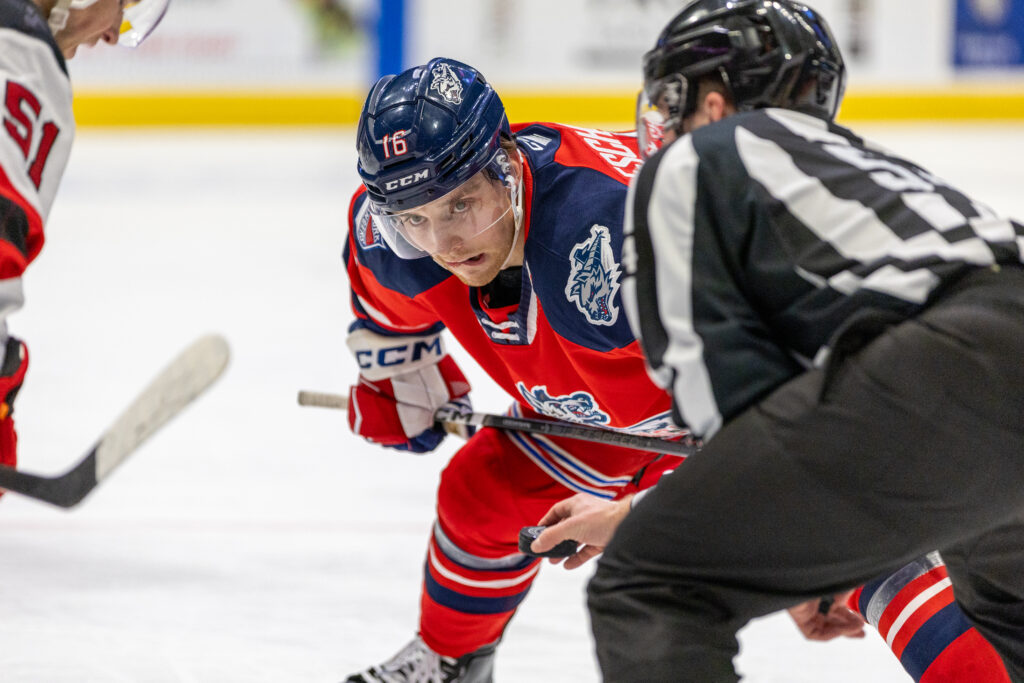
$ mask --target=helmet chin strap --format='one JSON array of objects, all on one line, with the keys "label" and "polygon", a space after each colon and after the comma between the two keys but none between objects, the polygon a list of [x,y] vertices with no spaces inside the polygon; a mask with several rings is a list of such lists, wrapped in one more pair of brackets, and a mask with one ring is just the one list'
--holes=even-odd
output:
[{"label": "helmet chin strap", "polygon": [[[523,179],[523,173],[521,172],[520,177],[512,191],[513,212],[515,228],[510,250],[506,258],[498,270],[504,270],[509,264],[515,252],[523,222],[523,195],[522,191]],[[521,152],[517,149],[517,154],[520,161],[521,167],[524,163]]]}]

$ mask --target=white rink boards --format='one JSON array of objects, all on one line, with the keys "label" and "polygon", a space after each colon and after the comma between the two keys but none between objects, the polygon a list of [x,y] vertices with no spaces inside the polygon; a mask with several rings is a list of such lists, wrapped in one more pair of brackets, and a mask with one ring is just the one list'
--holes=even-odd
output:
[{"label": "white rink boards", "polygon": [[[69,513],[8,494],[0,504],[0,679],[17,683],[328,683],[393,654],[414,632],[421,571],[437,475],[456,444],[451,438],[436,454],[415,456],[378,450],[350,435],[341,414],[296,406],[298,388],[342,391],[356,373],[343,342],[350,316],[340,254],[350,192],[356,180],[350,131],[158,132],[85,131],[80,136],[47,233],[48,244],[25,278],[26,309],[12,317],[11,331],[29,341],[32,357],[28,378],[17,405],[23,468],[53,474],[77,459],[133,395],[188,341],[205,332],[221,332],[233,346],[232,364],[214,389],[146,445],[82,505]],[[497,661],[497,681],[597,682],[582,597],[589,568],[572,573],[547,565],[507,633]],[[1005,213],[1024,218],[1022,127],[908,125],[859,129]],[[781,614],[757,622],[744,631],[738,665],[751,683],[898,682],[909,680],[873,632],[865,640],[807,644]],[[479,410],[501,411],[508,401],[466,360]]]}]

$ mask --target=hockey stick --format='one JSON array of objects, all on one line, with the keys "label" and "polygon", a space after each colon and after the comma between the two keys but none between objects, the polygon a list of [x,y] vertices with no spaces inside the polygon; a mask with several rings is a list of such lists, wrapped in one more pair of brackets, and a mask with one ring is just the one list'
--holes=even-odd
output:
[{"label": "hockey stick", "polygon": [[[456,406],[443,406],[434,413],[435,420],[444,425],[470,425],[480,427],[490,427],[507,431],[527,432],[607,444],[642,450],[686,456],[692,455],[700,449],[699,444],[692,440],[673,441],[652,437],[642,436],[560,421],[549,421],[461,411]],[[348,406],[347,396],[309,391],[299,391],[298,400],[300,405],[346,410]]]},{"label": "hockey stick", "polygon": [[0,488],[66,508],[75,506],[147,439],[207,389],[223,373],[229,358],[229,349],[225,340],[216,334],[198,339],[165,368],[104,433],[86,455],[66,473],[51,477],[32,474],[0,465]]}]

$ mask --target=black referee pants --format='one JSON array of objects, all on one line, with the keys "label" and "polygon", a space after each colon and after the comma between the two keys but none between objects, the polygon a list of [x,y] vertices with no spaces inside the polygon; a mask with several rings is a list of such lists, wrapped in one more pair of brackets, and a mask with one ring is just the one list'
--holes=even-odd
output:
[{"label": "black referee pants", "polygon": [[852,588],[938,548],[947,564],[957,600],[967,617],[1000,652],[1014,682],[1024,682],[1024,269],[979,270],[960,281],[936,303],[918,316],[891,328],[826,372],[815,370],[796,378],[729,423],[704,448],[665,479],[628,515],[609,545],[587,590],[600,665],[606,681],[713,683],[738,680],[731,662],[739,648],[734,634],[750,620],[815,597]]}]

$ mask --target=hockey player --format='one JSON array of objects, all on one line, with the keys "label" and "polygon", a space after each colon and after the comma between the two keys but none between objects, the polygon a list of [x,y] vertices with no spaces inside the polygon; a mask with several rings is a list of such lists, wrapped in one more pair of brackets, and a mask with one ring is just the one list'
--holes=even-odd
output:
[{"label": "hockey player", "polygon": [[0,134],[0,464],[12,467],[17,463],[16,435],[11,409],[28,367],[27,346],[7,332],[6,317],[22,306],[21,275],[43,247],[45,224],[68,158],[75,127],[71,106],[72,98],[64,59],[73,57],[79,46],[119,42],[134,46],[143,40],[161,19],[170,0],[0,0],[0,118],[3,124]]},{"label": "hockey player", "polygon": [[[832,122],[844,85],[843,63],[828,28],[815,11],[790,0],[697,0],[672,20],[645,61],[645,82],[638,119],[641,129],[673,143],[652,157],[635,178],[627,213],[625,302],[655,377],[673,394],[674,416],[707,440],[705,449],[664,479],[621,522],[588,589],[600,664],[607,681],[732,681],[737,629],[749,620],[814,596],[837,593],[920,556],[883,581],[870,581],[854,599],[897,651],[931,649],[948,668],[908,671],[927,681],[1024,681],[1024,464],[1021,458],[1024,367],[1024,226],[1001,217],[910,162],[874,147]],[[538,551],[571,534],[601,549],[625,508],[599,509],[578,497],[551,511],[544,522],[566,521],[533,545]],[[1006,669],[984,656],[990,651],[978,631],[1000,652]],[[962,646],[966,660],[943,657]]]},{"label": "hockey player", "polygon": [[[683,432],[669,427],[669,397],[648,379],[642,355],[620,307],[619,286],[622,210],[629,178],[640,163],[633,136],[552,124],[508,125],[499,96],[476,70],[454,60],[439,58],[399,74],[382,78],[370,91],[357,126],[358,170],[364,185],[353,197],[345,256],[356,318],[347,341],[360,366],[359,382],[350,390],[349,422],[354,432],[378,444],[412,452],[432,451],[444,435],[434,427],[433,411],[449,401],[467,401],[470,385],[445,349],[440,333],[446,328],[494,380],[514,398],[511,415],[545,416],[641,434],[666,436]],[[609,500],[627,495],[679,459],[612,446],[481,429],[455,454],[442,475],[438,493],[437,518],[428,546],[418,636],[390,661],[349,677],[349,682],[416,681],[479,683],[491,680],[495,645],[539,570],[538,560],[518,553],[518,532],[556,502],[582,490]]]}]

